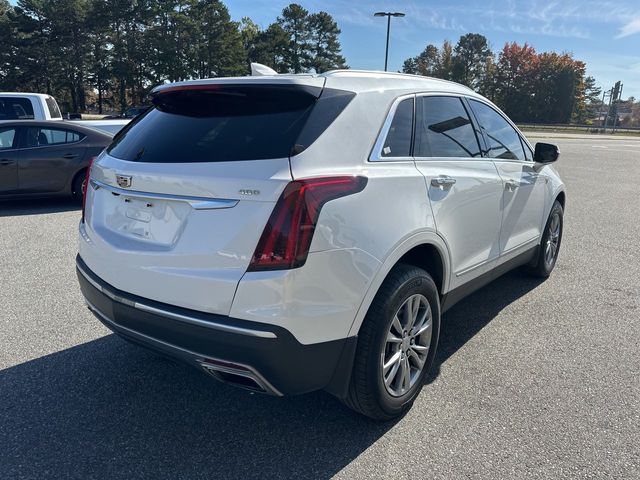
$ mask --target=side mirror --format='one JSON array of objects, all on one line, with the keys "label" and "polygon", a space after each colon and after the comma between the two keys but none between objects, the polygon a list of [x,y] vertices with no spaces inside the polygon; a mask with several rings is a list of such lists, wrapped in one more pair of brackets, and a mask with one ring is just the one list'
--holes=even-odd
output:
[{"label": "side mirror", "polygon": [[560,152],[557,146],[552,144],[544,143],[540,142],[535,144],[534,161],[543,164],[555,162],[559,158]]}]

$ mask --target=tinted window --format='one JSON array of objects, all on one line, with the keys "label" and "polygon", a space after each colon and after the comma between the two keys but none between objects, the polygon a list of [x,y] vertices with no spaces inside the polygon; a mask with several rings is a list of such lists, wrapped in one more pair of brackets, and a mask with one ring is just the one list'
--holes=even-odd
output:
[{"label": "tinted window", "polygon": [[414,110],[413,105],[413,97],[400,102],[397,107],[382,150],[382,157],[407,157],[411,156],[411,140],[413,124],[413,114]]},{"label": "tinted window", "polygon": [[416,131],[414,153],[415,157],[480,157],[480,150],[473,126],[460,98],[452,97],[419,97],[416,109]]},{"label": "tinted window", "polygon": [[[307,120],[318,102],[316,96],[318,92],[303,88],[272,86],[229,86],[206,90],[181,90],[157,95],[153,100],[155,107],[135,119],[116,136],[108,151],[111,156],[131,161],[154,162],[213,162],[284,158],[303,150],[322,132],[317,132],[311,137],[303,134]],[[298,139],[304,137],[305,145],[300,145]]]},{"label": "tinted window", "polygon": [[51,97],[46,97],[45,101],[51,118],[61,118],[62,116],[56,101]]},{"label": "tinted window", "polygon": [[34,119],[34,113],[31,101],[27,98],[11,97],[2,97],[0,100],[0,120],[29,119]]},{"label": "tinted window", "polygon": [[12,148],[14,141],[16,137],[16,128],[6,128],[4,129],[0,129],[0,150],[4,150]]},{"label": "tinted window", "polygon": [[529,146],[528,145],[523,139],[521,139],[524,149],[525,157],[527,161],[533,161],[533,153]]},{"label": "tinted window", "polygon": [[483,103],[474,100],[470,100],[473,111],[488,142],[489,151],[487,155],[491,158],[504,159],[525,160],[525,156],[520,138],[515,129],[497,112],[492,108]]},{"label": "tinted window", "polygon": [[36,128],[27,128],[26,147],[38,147],[77,142],[84,137],[80,134],[72,131],[60,129]]}]

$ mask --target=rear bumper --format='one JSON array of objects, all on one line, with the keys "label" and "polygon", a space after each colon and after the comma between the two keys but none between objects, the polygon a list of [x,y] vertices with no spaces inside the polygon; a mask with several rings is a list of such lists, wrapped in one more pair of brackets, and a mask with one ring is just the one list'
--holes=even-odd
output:
[{"label": "rear bumper", "polygon": [[346,394],[356,343],[356,337],[306,345],[299,343],[289,331],[280,327],[172,306],[119,291],[95,275],[78,255],[76,260],[79,283],[89,309],[110,329],[125,338],[146,347],[182,360],[211,373],[218,379],[275,395],[288,395],[299,394],[323,388],[341,397]]}]

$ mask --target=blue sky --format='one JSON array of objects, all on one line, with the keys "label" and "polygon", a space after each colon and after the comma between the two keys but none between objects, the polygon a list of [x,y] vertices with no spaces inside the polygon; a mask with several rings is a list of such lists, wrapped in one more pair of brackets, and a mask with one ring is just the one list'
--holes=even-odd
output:
[{"label": "blue sky", "polygon": [[[609,88],[619,79],[624,83],[623,98],[634,96],[640,99],[640,0],[566,0],[562,1],[542,0],[517,1],[513,0],[424,0],[388,1],[338,0],[297,0],[301,5],[313,12],[325,10],[336,19],[342,31],[341,40],[343,52],[351,68],[368,69],[383,69],[386,19],[372,17],[375,11],[403,11],[407,17],[392,19],[389,64],[389,70],[399,70],[404,59],[417,54],[429,43],[440,45],[445,38],[455,43],[461,34],[470,32],[481,33],[488,38],[494,51],[502,48],[507,41],[527,42],[539,52],[543,51],[572,52],[575,58],[587,62],[587,73],[594,76],[600,85]],[[234,21],[248,15],[262,27],[267,27],[290,1],[272,0],[226,0],[226,4]]]},{"label": "blue sky", "polygon": [[[446,39],[456,42],[460,35],[470,32],[481,33],[488,38],[494,51],[499,50],[508,42],[529,43],[539,52],[543,51],[572,52],[575,58],[587,62],[588,75],[593,75],[600,86],[610,88],[618,79],[624,83],[623,97],[634,96],[640,100],[640,0],[424,0],[387,1],[351,0],[296,0],[311,12],[323,10],[334,16],[342,30],[341,41],[344,54],[351,68],[366,69],[382,69],[384,65],[384,47],[387,19],[372,17],[375,11],[404,11],[408,16],[392,19],[389,70],[399,70],[404,59],[416,55],[429,43],[439,45]],[[234,21],[248,16],[265,29],[291,1],[277,0],[224,0]]]}]

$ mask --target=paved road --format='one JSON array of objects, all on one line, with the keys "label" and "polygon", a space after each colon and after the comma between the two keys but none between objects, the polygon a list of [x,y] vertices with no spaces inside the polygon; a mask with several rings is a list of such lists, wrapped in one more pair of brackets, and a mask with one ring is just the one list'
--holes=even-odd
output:
[{"label": "paved road", "polygon": [[172,479],[277,477],[286,478],[541,478],[640,478],[640,141],[629,139],[603,142],[591,137],[557,140],[563,153],[558,166],[569,188],[565,235],[558,266],[551,279],[542,284],[513,272],[453,308],[445,317],[441,345],[429,384],[406,417],[395,423],[378,425],[361,418],[324,393],[281,399],[251,394],[216,383],[196,371],[169,362],[121,341],[98,324],[83,306],[73,273],[78,209],[64,200],[0,204],[0,479],[78,478]]}]

